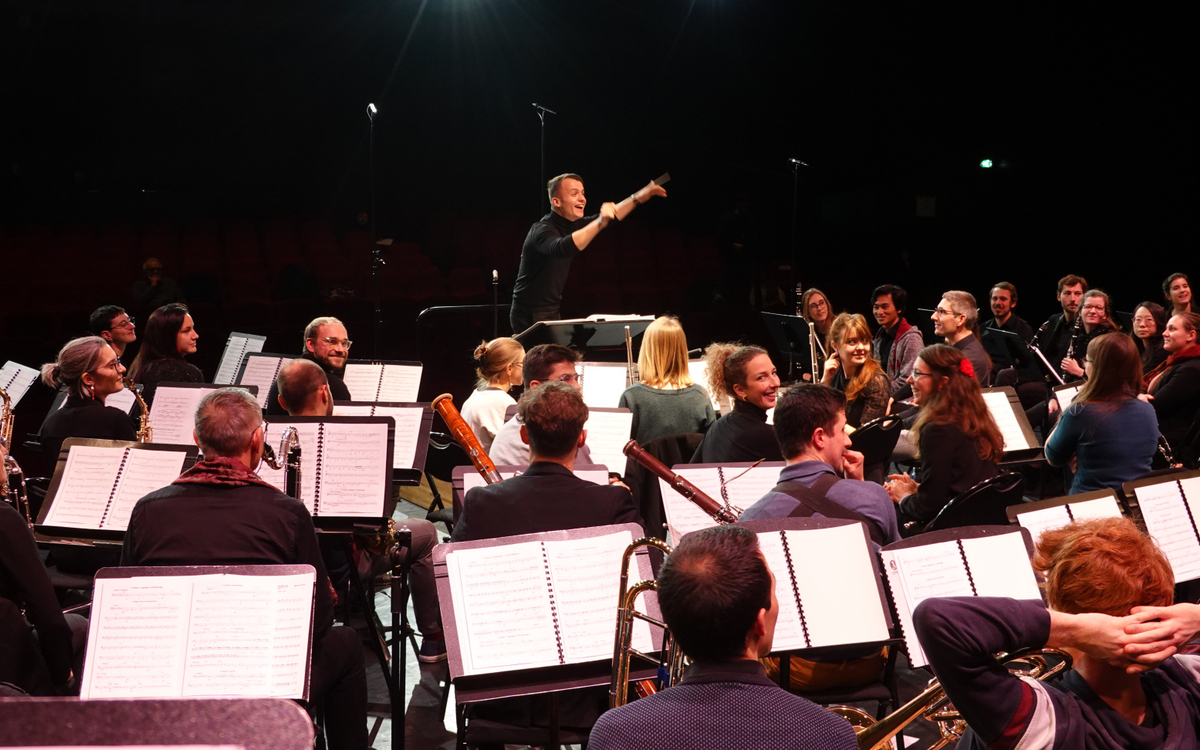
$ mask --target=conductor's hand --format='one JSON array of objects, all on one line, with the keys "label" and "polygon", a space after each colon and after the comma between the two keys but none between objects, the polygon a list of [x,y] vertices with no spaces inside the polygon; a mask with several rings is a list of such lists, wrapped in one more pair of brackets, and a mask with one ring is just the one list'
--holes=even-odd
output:
[{"label": "conductor's hand", "polygon": [[640,189],[635,193],[634,197],[637,203],[644,203],[653,197],[666,197],[667,193],[663,187],[658,185],[652,181],[647,185]]},{"label": "conductor's hand", "polygon": [[618,220],[616,212],[616,204],[612,202],[606,202],[601,205],[600,214],[602,226],[606,226],[609,222]]},{"label": "conductor's hand", "polygon": [[832,353],[824,363],[823,374],[821,382],[827,384],[831,382],[834,376],[840,367],[840,361],[837,352]]},{"label": "conductor's hand", "polygon": [[843,453],[843,472],[846,478],[859,480],[863,480],[863,475],[864,455],[860,452],[847,449]]}]

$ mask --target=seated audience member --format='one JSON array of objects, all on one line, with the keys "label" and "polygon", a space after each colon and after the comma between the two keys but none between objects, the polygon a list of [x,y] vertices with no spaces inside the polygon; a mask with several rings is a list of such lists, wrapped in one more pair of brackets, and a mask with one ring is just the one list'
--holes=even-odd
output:
[{"label": "seated audience member", "polygon": [[1099,336],[1118,330],[1119,326],[1112,317],[1112,307],[1108,294],[1098,289],[1091,289],[1083,295],[1080,307],[1080,314],[1073,329],[1068,354],[1059,363],[1067,381],[1077,380],[1085,377],[1083,363],[1090,341]]},{"label": "seated audience member", "polygon": [[182,290],[176,282],[163,276],[163,264],[156,258],[150,257],[142,265],[144,276],[133,283],[132,292],[135,305],[143,307],[159,307],[171,304],[185,304],[187,300]]},{"label": "seated audience member", "polygon": [[965,291],[949,291],[944,293],[931,318],[934,322],[936,334],[944,337],[945,343],[962,352],[971,363],[976,378],[981,387],[987,387],[990,383],[991,364],[987,354],[975,333],[978,327],[978,311],[974,296]]},{"label": "seated audience member", "polygon": [[845,414],[847,424],[854,429],[886,414],[890,392],[890,385],[887,375],[871,355],[871,335],[865,319],[862,315],[842,313],[833,320],[829,330],[828,349],[831,353],[825,364],[821,382],[845,394],[846,403]]},{"label": "seated audience member", "polygon": [[[850,449],[850,440],[845,431],[845,398],[839,391],[823,385],[799,384],[780,391],[774,416],[774,431],[788,465],[781,471],[779,485],[743,512],[741,520],[819,515],[865,521],[874,543],[881,545],[900,540],[894,504],[881,485],[862,481],[863,455]],[[814,506],[806,503],[813,495],[826,501],[816,500],[817,507],[824,507],[842,515],[812,511]],[[837,508],[829,508],[828,503],[836,504]]]},{"label": "seated audience member", "polygon": [[[1025,346],[1031,342],[1034,334],[1031,326],[1014,312],[1018,299],[1016,287],[1011,283],[1003,281],[996,284],[990,291],[990,304],[994,317],[982,326],[981,342],[991,361],[994,375],[1000,371],[1009,368],[1026,370],[1026,380],[1031,376],[1040,376],[1040,368],[1031,362]],[[1018,374],[1014,371],[1011,376],[1012,381],[1004,384],[1014,385]]]},{"label": "seated audience member", "polygon": [[873,339],[873,358],[885,368],[890,381],[890,392],[894,393],[907,384],[907,379],[917,356],[924,344],[920,330],[910,324],[903,316],[907,302],[907,292],[897,285],[887,284],[875,288],[872,295],[872,313],[880,327]]},{"label": "seated audience member", "polygon": [[[531,462],[528,469],[520,475],[495,484],[470,489],[464,497],[461,514],[452,534],[453,542],[625,523],[641,523],[641,518],[628,490],[620,486],[594,484],[573,475],[576,451],[585,442],[588,410],[578,389],[565,382],[547,382],[528,389],[519,402],[520,436],[529,446]],[[470,705],[470,717],[525,727],[548,727],[550,702],[545,695],[483,702]],[[607,688],[588,688],[557,693],[560,726],[587,730],[607,705]],[[529,357],[534,357],[537,347],[530,350]]]},{"label": "seated audience member", "polygon": [[1200,335],[1200,313],[1182,313],[1170,317],[1163,336],[1165,349],[1170,355],[1160,366],[1145,375],[1146,393],[1139,397],[1149,402],[1156,411],[1160,432],[1172,446],[1182,445],[1184,437],[1200,412],[1200,345],[1197,340]]},{"label": "seated audience member", "polygon": [[1193,303],[1188,275],[1181,273],[1172,273],[1163,283],[1164,296],[1170,307],[1170,315],[1174,315],[1185,312],[1197,312]]},{"label": "seated audience member", "polygon": [[[351,401],[352,397],[342,378],[352,341],[348,337],[347,331],[341,321],[333,317],[317,317],[306,326],[301,358],[318,364],[326,374],[328,389],[334,401]],[[280,403],[277,386],[273,384],[266,400],[266,414],[271,415],[281,415],[287,412]]]},{"label": "seated audience member", "polygon": [[[0,682],[17,686],[30,695],[48,695],[78,693],[78,686],[73,679],[81,673],[88,624],[86,619],[76,614],[64,615],[26,520],[13,506],[6,502],[0,502],[0,655]],[[5,449],[0,443],[0,472],[7,471],[4,463]]]},{"label": "seated audience member", "polygon": [[[522,377],[527,391],[547,382],[563,382],[577,389],[582,389],[575,367],[581,356],[573,350],[559,344],[543,344],[531,348],[526,354],[522,369]],[[518,416],[506,421],[498,431],[488,456],[498,465],[524,466],[531,462],[529,444],[522,439],[520,420]],[[576,464],[591,465],[592,459],[588,446],[582,445],[576,457]]]},{"label": "seated audience member", "polygon": [[[417,630],[423,635],[423,642],[418,654],[419,661],[432,663],[446,658],[446,653],[437,595],[433,574],[432,551],[437,542],[437,529],[426,519],[409,518],[396,522],[399,528],[407,528],[411,533],[411,545],[406,551],[406,558],[394,562],[401,564],[411,564],[409,576]],[[332,416],[334,406],[325,373],[316,363],[301,358],[292,361],[280,369],[276,382],[280,402],[287,410],[289,416]],[[359,572],[365,575],[371,568],[364,562],[359,565]],[[331,562],[329,570],[337,577]],[[363,555],[371,554],[363,550]]]},{"label": "seated audience member", "polygon": [[[981,597],[928,598],[917,606],[914,617],[916,633],[947,696],[970,727],[959,748],[1091,748],[1109,750],[1196,747],[1200,720],[1195,708],[1200,702],[1200,656],[1174,656],[1175,646],[1200,630],[1200,607],[1190,604],[1172,605],[1175,578],[1169,563],[1154,541],[1126,518],[1093,519],[1043,533],[1038,544],[1033,566],[1045,576],[1045,601]],[[1057,680],[1038,682],[1016,676],[993,656],[1000,652],[1011,653],[1026,648],[1062,648],[1073,656],[1073,667]]]},{"label": "seated audience member", "polygon": [[113,349],[119,358],[123,356],[129,344],[137,340],[133,316],[129,316],[123,308],[113,305],[105,305],[94,311],[89,318],[89,327],[93,335],[103,338]]},{"label": "seated audience member", "polygon": [[1078,309],[1084,293],[1088,288],[1086,280],[1082,277],[1070,273],[1058,281],[1057,299],[1063,312],[1053,315],[1044,322],[1035,335],[1034,343],[1042,352],[1048,362],[1056,368],[1066,356],[1070,344],[1072,330],[1078,314]]},{"label": "seated audience member", "polygon": [[264,442],[261,409],[256,399],[242,388],[226,388],[208,393],[200,400],[195,417],[195,438],[205,458],[169,485],[140,499],[134,508],[124,538],[121,559],[122,566],[226,565],[235,564],[310,564],[316,569],[316,593],[310,690],[313,705],[324,708],[324,727],[329,748],[367,748],[366,685],[362,645],[356,632],[348,627],[333,627],[334,592],[327,575],[310,514],[304,505],[265,482],[252,469],[260,464]]},{"label": "seated audience member", "polygon": [[1003,455],[1003,438],[985,403],[971,363],[960,350],[938,343],[923,349],[910,377],[916,403],[920,408],[913,430],[921,462],[917,480],[906,474],[893,474],[885,485],[891,497],[898,505],[898,522],[905,533],[920,532],[950,500],[979,482],[998,474],[997,464]]},{"label": "seated audience member", "polygon": [[[830,326],[834,317],[831,306],[826,295],[818,289],[810,288],[801,295],[801,316],[810,323],[816,335],[816,349],[822,362],[830,356],[825,347]],[[819,373],[813,373],[814,379],[819,377]]]},{"label": "seated audience member", "polygon": [[618,405],[630,409],[633,417],[632,436],[641,446],[658,437],[688,433],[704,433],[717,419],[707,391],[701,386],[693,383],[688,368],[686,336],[678,319],[664,316],[658,318],[649,325],[644,333],[638,359],[639,382],[622,392]]},{"label": "seated audience member", "polygon": [[734,463],[760,460],[779,461],[783,459],[772,428],[767,422],[767,410],[774,407],[780,382],[776,369],[766,351],[756,346],[742,346],[730,343],[712,343],[705,352],[710,391],[720,400],[733,399],[733,409],[713,424],[698,447],[691,463]]},{"label": "seated audience member", "polygon": [[42,365],[41,380],[52,389],[65,389],[67,397],[63,408],[49,412],[41,426],[40,437],[45,470],[52,472],[63,441],[69,437],[135,441],[136,433],[130,416],[120,409],[104,405],[107,397],[124,389],[122,377],[125,371],[113,349],[101,337],[90,336],[72,339],[61,349],[55,362]]},{"label": "seated audience member", "polygon": [[1168,316],[1162,305],[1147,301],[1136,306],[1133,317],[1131,334],[1139,352],[1143,373],[1147,373],[1158,367],[1170,355],[1164,348],[1163,334],[1167,324]]},{"label": "seated audience member", "polygon": [[155,310],[147,320],[143,342],[130,368],[130,377],[135,382],[143,385],[142,395],[149,409],[152,404],[159,382],[204,383],[204,376],[198,368],[185,361],[185,357],[196,352],[198,335],[187,307],[181,304],[168,304]]},{"label": "seated audience member", "polygon": [[770,653],[779,610],[774,577],[759,549],[756,534],[740,526],[716,526],[687,535],[664,562],[658,577],[658,596],[663,618],[691,663],[679,684],[605,713],[592,730],[588,745],[591,750],[687,750],[709,747],[767,750],[788,747],[851,750],[857,746],[853,728],[830,711],[778,687],[767,676],[759,658]]},{"label": "seated audience member", "polygon": [[504,423],[506,409],[517,402],[509,392],[512,387],[523,385],[522,370],[525,353],[521,344],[511,337],[502,337],[481,344],[474,350],[474,359],[478,363],[476,388],[464,402],[460,413],[472,430],[485,452],[489,451],[497,433]]},{"label": "seated audience member", "polygon": [[1085,363],[1088,379],[1062,416],[1045,444],[1045,456],[1052,467],[1073,464],[1074,477],[1070,495],[1108,488],[1119,489],[1124,483],[1148,472],[1157,448],[1159,432],[1156,416],[1152,407],[1137,398],[1142,379],[1140,362],[1136,348],[1129,337],[1119,333],[1110,333],[1092,339],[1088,346]]}]

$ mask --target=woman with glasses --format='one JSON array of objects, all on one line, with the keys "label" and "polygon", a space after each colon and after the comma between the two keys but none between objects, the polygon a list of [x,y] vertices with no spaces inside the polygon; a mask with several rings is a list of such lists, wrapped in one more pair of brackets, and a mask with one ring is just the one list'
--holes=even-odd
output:
[{"label": "woman with glasses", "polygon": [[146,323],[141,347],[130,368],[131,380],[144,386],[142,394],[148,409],[152,404],[155,392],[159,382],[172,382],[204,383],[204,376],[198,368],[185,361],[185,357],[196,352],[197,333],[187,307],[182,304],[169,304],[156,309],[149,317]]},{"label": "woman with glasses", "polygon": [[[820,361],[826,360],[830,354],[825,347],[831,323],[834,317],[831,306],[826,295],[818,289],[810,288],[802,294],[800,308],[802,317],[811,324],[815,335],[815,345]],[[813,375],[814,381],[820,377],[820,373],[816,371]],[[819,369],[819,363],[813,363],[815,368]]]},{"label": "woman with glasses", "polygon": [[1140,356],[1132,340],[1123,334],[1109,333],[1098,337],[1089,342],[1085,364],[1088,379],[1061,417],[1045,444],[1045,455],[1050,466],[1070,466],[1075,475],[1069,494],[1121,487],[1124,483],[1148,472],[1158,445],[1159,430],[1153,407],[1137,399],[1142,379]]},{"label": "woman with glasses", "polygon": [[44,364],[41,369],[41,380],[52,389],[65,389],[67,397],[63,407],[50,413],[42,424],[40,436],[47,476],[53,471],[63,440],[73,437],[134,441],[137,437],[130,415],[119,409],[105,405],[105,398],[124,389],[122,378],[125,371],[112,348],[101,337],[90,336],[72,339],[60,351],[55,362]]},{"label": "woman with glasses", "polygon": [[1170,355],[1163,347],[1163,336],[1169,316],[1163,307],[1153,302],[1146,301],[1136,306],[1133,317],[1131,334],[1139,352],[1143,372],[1149,372],[1159,366]]},{"label": "woman with glasses", "polygon": [[512,337],[501,337],[488,342],[482,342],[474,351],[477,379],[476,388],[462,405],[461,414],[479,441],[485,452],[489,451],[498,431],[503,424],[508,407],[517,404],[509,391],[524,384],[522,369],[525,353],[523,346]]},{"label": "woman with glasses", "polygon": [[902,532],[910,534],[921,531],[950,500],[976,484],[998,474],[997,464],[1003,454],[1004,442],[1000,431],[987,408],[972,365],[962,352],[949,345],[937,344],[922,349],[910,376],[915,403],[921,408],[912,430],[921,463],[917,479],[907,474],[892,474],[885,486],[897,507],[897,513]]},{"label": "woman with glasses", "polygon": [[706,350],[707,377],[711,391],[721,402],[732,398],[734,407],[711,426],[692,457],[691,463],[716,463],[749,462],[761,460],[782,461],[783,457],[771,425],[767,423],[767,411],[774,408],[780,381],[775,367],[766,351],[756,346],[744,346],[732,343],[713,343]]},{"label": "woman with glasses", "polygon": [[1098,289],[1092,289],[1085,293],[1080,304],[1079,313],[1072,332],[1067,355],[1059,364],[1068,380],[1075,380],[1086,378],[1083,363],[1090,342],[1100,336],[1120,329],[1119,325],[1112,316],[1112,306],[1108,294]]},{"label": "woman with glasses", "polygon": [[871,356],[872,336],[863,315],[843,313],[835,317],[829,328],[828,348],[830,355],[825,363],[822,383],[843,392],[846,398],[845,416],[847,425],[855,429],[865,423],[885,415],[889,398],[889,380],[886,373]]},{"label": "woman with glasses", "polygon": [[644,332],[638,359],[639,382],[624,391],[617,406],[631,409],[633,417],[632,437],[642,445],[658,437],[688,433],[705,433],[717,418],[707,391],[700,385],[693,383],[688,367],[686,335],[678,319],[670,316],[662,316],[653,321]]}]

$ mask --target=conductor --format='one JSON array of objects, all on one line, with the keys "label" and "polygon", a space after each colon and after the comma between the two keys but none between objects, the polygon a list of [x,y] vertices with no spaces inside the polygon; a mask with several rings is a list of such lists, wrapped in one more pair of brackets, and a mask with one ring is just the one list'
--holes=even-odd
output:
[{"label": "conductor", "polygon": [[552,211],[531,227],[522,248],[518,274],[514,287],[509,319],[514,333],[519,334],[538,321],[559,319],[562,293],[572,261],[576,255],[584,250],[611,221],[621,221],[638,205],[658,196],[666,198],[666,192],[656,181],[652,181],[619,203],[605,202],[597,215],[584,216],[587,201],[582,178],[573,172],[552,177],[547,186]]}]

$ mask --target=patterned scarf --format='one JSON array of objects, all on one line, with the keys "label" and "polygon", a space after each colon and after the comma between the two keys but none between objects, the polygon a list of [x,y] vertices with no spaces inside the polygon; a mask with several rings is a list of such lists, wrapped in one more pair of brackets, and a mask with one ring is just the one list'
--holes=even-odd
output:
[{"label": "patterned scarf", "polygon": [[1194,344],[1178,352],[1172,354],[1160,365],[1145,376],[1145,381],[1147,385],[1147,393],[1153,394],[1164,374],[1173,366],[1179,362],[1194,358],[1200,357],[1200,344]]},{"label": "patterned scarf", "polygon": [[171,484],[199,484],[225,486],[239,486],[258,485],[275,489],[275,487],[262,479],[256,474],[248,469],[238,459],[223,457],[216,457],[199,461],[175,480]]}]

